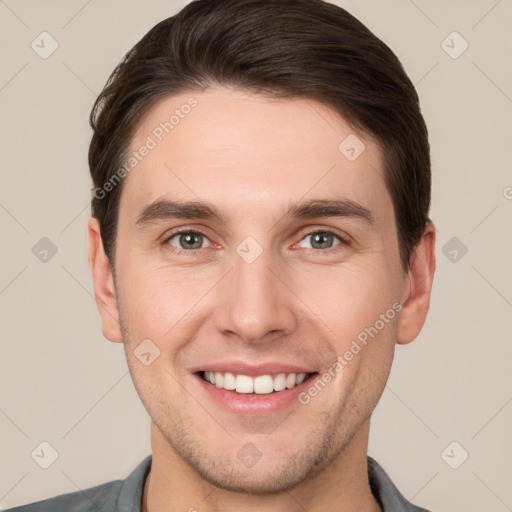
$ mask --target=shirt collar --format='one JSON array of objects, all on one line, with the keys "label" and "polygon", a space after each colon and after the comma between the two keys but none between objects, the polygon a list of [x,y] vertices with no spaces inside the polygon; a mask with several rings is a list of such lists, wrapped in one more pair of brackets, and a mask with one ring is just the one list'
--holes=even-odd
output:
[{"label": "shirt collar", "polygon": [[152,459],[152,455],[148,455],[145,459],[143,459],[130,475],[124,481],[119,494],[116,508],[117,512],[141,512],[142,508],[142,497],[145,481],[150,471]]},{"label": "shirt collar", "polygon": [[[368,474],[370,487],[374,496],[379,502],[384,512],[429,512],[424,509],[413,506],[410,502],[406,500],[393,483],[382,467],[372,457],[367,457],[368,465]],[[139,464],[123,483],[119,495],[117,503],[117,512],[141,512],[142,508],[142,497],[145,481],[150,471],[152,460],[152,455],[149,455],[139,463]]]}]

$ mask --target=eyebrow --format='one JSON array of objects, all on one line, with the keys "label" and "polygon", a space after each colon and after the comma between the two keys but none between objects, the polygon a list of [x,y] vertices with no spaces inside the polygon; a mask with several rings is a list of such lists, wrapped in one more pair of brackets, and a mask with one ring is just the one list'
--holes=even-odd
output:
[{"label": "eyebrow", "polygon": [[[139,228],[143,228],[152,223],[172,219],[200,219],[211,220],[226,224],[228,219],[216,206],[204,201],[183,201],[158,200],[145,207],[137,218],[136,224]],[[316,199],[289,206],[283,218],[302,220],[320,217],[341,217],[358,219],[372,225],[376,222],[371,211],[358,203],[348,199]]]}]

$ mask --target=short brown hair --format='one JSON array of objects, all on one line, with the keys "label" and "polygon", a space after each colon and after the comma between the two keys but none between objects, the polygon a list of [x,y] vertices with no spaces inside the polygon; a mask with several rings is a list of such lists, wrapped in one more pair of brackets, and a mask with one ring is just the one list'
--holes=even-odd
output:
[{"label": "short brown hair", "polygon": [[420,240],[428,221],[431,189],[430,150],[426,125],[420,111],[418,95],[395,54],[359,21],[342,8],[320,0],[194,0],[177,14],[158,23],[131,49],[112,73],[92,109],[90,123],[94,131],[89,150],[89,164],[95,190],[102,190],[101,196],[95,193],[92,199],[92,215],[100,221],[102,239],[109,261],[113,266],[119,202],[123,182],[106,190],[102,187],[113,178],[124,161],[132,138],[142,118],[156,102],[167,96],[187,91],[203,91],[214,85],[222,85],[279,98],[305,98],[315,100],[335,110],[355,128],[374,137],[379,143],[383,155],[385,184],[393,202],[401,260],[404,270],[408,269],[411,252]]}]

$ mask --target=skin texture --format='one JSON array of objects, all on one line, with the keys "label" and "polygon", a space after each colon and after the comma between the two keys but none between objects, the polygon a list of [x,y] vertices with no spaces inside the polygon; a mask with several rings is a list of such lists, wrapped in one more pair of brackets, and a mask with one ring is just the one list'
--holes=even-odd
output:
[{"label": "skin texture", "polygon": [[[201,511],[273,511],[380,510],[368,486],[366,459],[370,418],[387,381],[396,343],[410,343],[420,332],[428,311],[434,266],[435,228],[429,223],[406,272],[401,269],[392,201],[384,185],[380,148],[370,136],[356,132],[337,113],[314,101],[301,99],[273,99],[218,86],[203,92],[188,92],[166,98],[149,111],[131,142],[131,151],[141,147],[155,128],[193,96],[198,104],[137,165],[125,179],[120,204],[114,275],[102,247],[97,219],[89,222],[89,260],[105,338],[123,344],[134,384],[152,420],[153,465],[144,492],[143,508],[149,512],[197,509]],[[327,372],[362,330],[371,326],[398,301],[403,309],[306,405],[297,402],[274,414],[251,415],[233,414],[210,400],[191,370],[209,363],[230,360],[260,363],[279,361]],[[206,219],[162,219],[137,227],[137,218],[147,205],[159,200],[208,201],[222,211],[226,222]],[[288,218],[283,215],[290,205],[313,199],[344,199],[359,203],[372,212],[373,225],[355,217]],[[192,253],[177,235],[167,242],[175,228],[198,229],[207,236],[199,238],[200,251]],[[349,161],[337,148],[352,133],[365,143],[365,151],[354,161]],[[147,367],[133,353],[143,339],[151,339],[161,355]],[[263,252],[249,264],[235,250],[249,235],[257,241]],[[263,455],[252,468],[245,467],[236,456],[239,450],[250,441]],[[327,231],[334,233],[326,249],[314,244],[314,232]]]}]

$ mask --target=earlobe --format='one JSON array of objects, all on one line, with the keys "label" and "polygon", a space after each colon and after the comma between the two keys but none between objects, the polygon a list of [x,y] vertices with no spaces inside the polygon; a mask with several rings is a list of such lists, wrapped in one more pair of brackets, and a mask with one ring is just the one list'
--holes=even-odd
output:
[{"label": "earlobe", "polygon": [[98,310],[101,318],[103,335],[112,342],[122,342],[122,337],[119,320],[116,295],[111,267],[108,259],[105,253],[100,233],[100,226],[99,221],[95,218],[90,218],[88,225],[88,259],[93,281],[95,297]]},{"label": "earlobe", "polygon": [[436,264],[435,251],[435,226],[430,222],[428,222],[421,240],[412,253],[408,273],[408,278],[409,284],[402,301],[402,309],[398,318],[397,339],[397,343],[402,344],[406,344],[412,342],[419,334],[425,322],[429,306],[434,273]]}]

